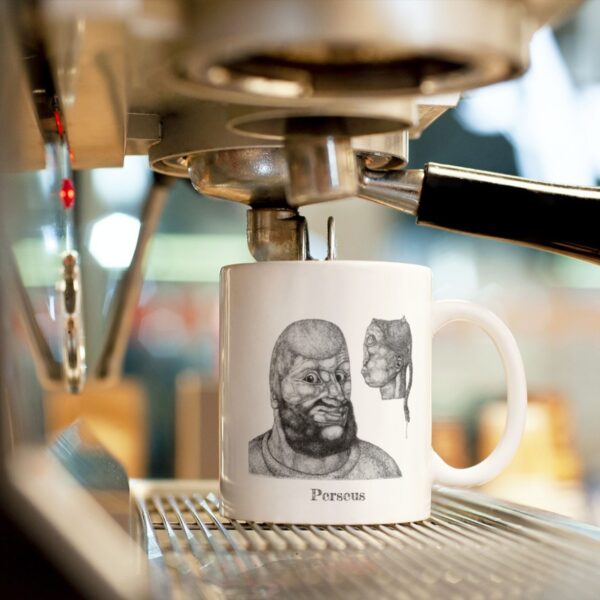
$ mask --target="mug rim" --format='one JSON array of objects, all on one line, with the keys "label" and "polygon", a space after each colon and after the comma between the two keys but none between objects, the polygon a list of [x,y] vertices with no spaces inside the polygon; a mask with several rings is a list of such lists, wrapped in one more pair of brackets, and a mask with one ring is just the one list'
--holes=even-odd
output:
[{"label": "mug rim", "polygon": [[236,263],[228,265],[224,265],[221,269],[221,274],[228,270],[239,270],[251,268],[266,268],[277,265],[304,266],[313,265],[309,268],[313,268],[318,265],[322,268],[332,268],[336,265],[348,267],[357,266],[382,267],[386,267],[412,270],[416,272],[426,273],[431,275],[432,270],[428,266],[411,263],[407,263],[391,261],[346,260],[333,259],[335,260],[296,260],[287,261],[283,260],[275,261],[258,261],[250,263]]}]

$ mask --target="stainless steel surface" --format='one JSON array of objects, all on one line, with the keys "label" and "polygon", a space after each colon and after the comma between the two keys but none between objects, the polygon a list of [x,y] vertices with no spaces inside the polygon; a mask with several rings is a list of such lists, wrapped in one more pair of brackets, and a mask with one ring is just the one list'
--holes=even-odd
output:
[{"label": "stainless steel surface", "polygon": [[340,99],[320,103],[318,107],[272,106],[233,105],[228,108],[228,127],[242,134],[260,138],[281,139],[287,135],[287,125],[289,120],[332,119],[342,123],[349,136],[356,137],[390,133],[418,126],[418,115],[417,104],[413,97],[406,98],[355,100]]},{"label": "stainless steel surface", "polygon": [[[367,142],[364,138],[352,138],[352,145],[355,150],[350,159],[345,153],[341,158],[345,166],[332,164],[334,156],[328,155],[329,147],[320,145],[315,149],[314,140],[309,139],[307,143],[312,152],[306,162],[295,154],[289,167],[284,148],[280,146],[251,146],[217,150],[209,150],[171,159],[158,159],[155,169],[177,175],[187,168],[193,186],[200,194],[257,207],[278,207],[283,202],[293,205],[294,199],[298,206],[318,201],[323,202],[338,197],[352,196],[358,185],[355,163],[350,164],[351,159],[358,158],[361,163],[379,170],[397,169],[405,165],[408,158],[408,136],[406,132],[384,141],[382,136],[371,136]],[[354,181],[341,186],[333,175],[341,171],[345,179],[352,173]],[[291,181],[291,168],[295,174],[295,188],[305,192],[290,193]],[[358,143],[364,140],[372,146],[373,150],[361,150]],[[338,146],[331,149],[337,159]]]},{"label": "stainless steel surface", "polygon": [[417,139],[421,136],[422,132],[449,109],[456,107],[460,99],[460,93],[454,93],[452,94],[446,94],[439,96],[433,96],[421,97],[416,99],[418,117],[417,124],[410,128],[410,139]]},{"label": "stainless steel surface", "polygon": [[[196,99],[190,106],[186,106],[162,116],[161,123],[160,141],[149,148],[149,158],[151,167],[158,172],[179,177],[188,177],[188,157],[208,152],[219,151],[230,152],[234,150],[243,150],[251,148],[271,147],[281,144],[271,141],[254,139],[232,131],[227,128],[229,114],[227,105],[214,102],[200,102]],[[214,159],[207,158],[209,163]]]},{"label": "stainless steel surface", "polygon": [[[337,96],[331,101],[319,99],[293,107],[288,100],[278,103],[276,97],[262,106],[239,105],[219,106],[214,101],[208,110],[209,116],[195,119],[202,122],[200,139],[192,142],[198,127],[190,128],[185,115],[196,112],[198,99],[179,95],[174,88],[172,75],[165,77],[177,55],[198,57],[196,19],[204,19],[206,3],[166,0],[126,3],[102,8],[96,2],[67,3],[56,0],[45,0],[38,11],[27,11],[25,33],[37,39],[36,59],[47,63],[68,133],[73,164],[76,169],[121,165],[125,153],[150,153],[153,168],[164,173],[185,174],[185,157],[197,150],[239,147],[244,137],[230,133],[228,126],[262,135],[274,135],[273,129],[282,128],[290,117],[303,115],[311,117],[336,116],[346,119],[351,136],[369,137],[368,142],[354,146],[366,152],[373,151],[376,164],[398,164],[397,156],[406,163],[407,151],[382,150],[376,134],[410,127],[411,135],[417,135],[439,114],[456,103],[457,99],[392,98],[345,99]],[[305,5],[295,2],[304,15],[331,17],[331,12],[308,0]],[[30,157],[19,158],[19,165],[35,165],[33,152],[41,147],[35,142]],[[35,141],[35,120],[30,119],[33,128],[23,121],[23,131],[32,131],[25,139]],[[19,106],[26,108],[30,103],[27,85],[23,82],[24,100]],[[355,18],[356,7],[341,19],[348,22]],[[251,14],[263,9],[269,3],[259,2],[263,7],[250,7]],[[385,20],[385,7],[383,2],[378,20]],[[336,36],[345,30],[341,21],[336,28]],[[217,117],[220,111],[226,113],[224,118]],[[234,11],[232,20],[241,17]],[[373,74],[367,69],[368,79]]]},{"label": "stainless steel surface", "polygon": [[424,174],[422,170],[391,171],[384,172],[372,170],[363,165],[359,170],[359,178],[358,195],[363,198],[408,214],[416,216],[419,204],[419,200]]},{"label": "stainless steel surface", "polygon": [[334,218],[330,215],[327,222],[327,255],[326,260],[335,260],[337,253],[336,237],[335,228],[335,223]]},{"label": "stainless steel surface", "polygon": [[[240,181],[257,179],[257,187],[263,178],[268,178],[269,186],[273,185],[273,177],[283,188],[287,179],[287,169],[283,158],[279,157],[283,143],[283,139],[253,138],[230,130],[227,125],[231,109],[222,104],[196,101],[193,107],[162,118],[160,130],[160,142],[150,145],[148,152],[151,166],[155,171],[174,176],[187,177],[191,159],[203,159],[206,169],[218,169],[214,175],[208,174],[208,178],[216,177],[216,184],[222,188],[226,187],[226,181],[230,180],[235,191],[236,171],[244,165],[240,174]],[[406,165],[408,161],[408,130],[379,134],[351,137],[351,144],[356,153],[364,157],[375,168],[398,168]],[[418,104],[421,121],[414,126],[415,130],[422,130],[432,119],[447,110],[450,99],[431,99],[432,103],[437,100],[443,104],[430,104],[431,111],[425,110],[425,105]],[[270,166],[262,164],[254,168],[246,163],[252,158],[263,163],[269,153],[274,154],[267,159],[274,163]],[[130,115],[133,136],[137,135],[135,125],[143,117]],[[235,168],[230,172],[226,171],[235,163]]]},{"label": "stainless steel surface", "polygon": [[53,456],[73,479],[95,499],[121,528],[125,532],[129,533],[130,515],[130,502],[128,477],[125,469],[98,438],[94,431],[93,426],[88,425],[85,419],[80,418],[61,431],[48,448],[49,454]]},{"label": "stainless steel surface", "polygon": [[254,258],[258,261],[289,260],[306,260],[310,258],[308,240],[308,233],[306,221],[294,208],[255,208],[248,211],[247,216],[247,237],[249,249]]},{"label": "stainless steel surface", "polygon": [[262,0],[240,3],[233,0],[214,0],[193,4],[187,12],[184,49],[173,62],[173,84],[182,93],[237,102],[270,102],[298,106],[323,105],[325,101],[347,97],[362,98],[404,94],[431,94],[480,86],[512,76],[523,70],[527,62],[527,44],[538,23],[531,4],[520,0],[448,0],[406,0],[402,2],[349,0],[291,0],[285,3]]},{"label": "stainless steel surface", "polygon": [[125,154],[130,155],[147,155],[151,146],[159,142],[161,138],[161,119],[160,115],[152,113],[129,113],[127,116],[127,144],[125,150]]},{"label": "stainless steel surface", "polygon": [[[152,597],[146,571],[146,562],[139,546],[135,544],[127,532],[114,521],[107,510],[113,503],[108,501],[103,507],[85,491],[61,466],[46,448],[25,444],[18,440],[18,448],[5,464],[9,481],[0,488],[4,520],[8,515],[21,525],[21,530],[44,554],[75,586],[81,597],[99,600],[142,600]],[[3,597],[73,597],[73,592],[64,595],[51,593],[55,585],[45,569],[40,573],[32,569],[28,556],[22,554],[18,557],[22,562],[17,568],[20,577],[40,577],[39,594],[29,596],[22,589],[29,590],[28,582],[20,582],[17,588],[3,587]],[[11,552],[12,539],[4,536],[3,549],[5,553]],[[43,592],[49,587],[48,594]]]},{"label": "stainless steel surface", "polygon": [[225,150],[217,150],[192,155],[187,161],[191,183],[199,193],[209,196],[243,203],[256,207],[285,205],[285,193],[288,180],[288,171],[283,148],[257,147],[248,147]]},{"label": "stainless steel surface", "polygon": [[83,320],[81,313],[81,286],[78,252],[70,251],[64,255],[62,262],[63,268],[63,277],[57,284],[57,291],[59,295],[58,302],[62,333],[62,355],[63,375],[68,390],[72,393],[80,393],[85,385],[87,368],[86,361],[85,338]]},{"label": "stainless steel surface", "polygon": [[79,3],[81,14],[76,14],[63,5],[70,3],[44,2],[41,33],[64,112],[75,169],[122,166],[126,137],[128,88],[127,71],[128,53],[127,40],[128,32],[123,13],[107,11],[94,17],[86,15],[86,2]]},{"label": "stainless steel surface", "polygon": [[[271,0],[254,0],[242,3],[229,0],[180,1],[152,0],[104,4],[47,0],[34,9],[27,30],[39,38],[41,54],[49,66],[66,123],[75,168],[121,165],[124,152],[149,152],[154,169],[182,176],[186,171],[186,157],[201,150],[231,149],[249,145],[247,139],[230,131],[231,126],[258,135],[283,136],[286,120],[295,116],[345,118],[351,137],[408,127],[414,138],[446,109],[456,104],[457,95],[437,98],[431,95],[447,90],[462,90],[513,75],[526,67],[528,41],[536,28],[578,4],[580,0],[447,0],[407,0],[403,2],[348,0],[292,0],[282,3]],[[188,114],[196,115],[199,99],[213,101],[206,118],[193,117],[200,125],[190,128]],[[376,152],[371,168],[390,162],[379,149],[354,143],[352,147]],[[406,152],[391,152],[406,162]]]},{"label": "stainless steel surface", "polygon": [[[300,158],[305,158],[307,148],[310,152],[309,160],[300,160],[294,151],[289,167],[283,143],[249,138],[226,130],[227,109],[222,104],[200,103],[194,110],[163,119],[161,131],[161,141],[150,147],[149,155],[152,168],[168,175],[189,176],[195,189],[202,194],[255,206],[278,206],[287,194],[293,199],[291,203],[302,205],[316,200],[323,201],[338,197],[351,196],[356,189],[356,177],[348,181],[355,166],[349,155],[348,142],[341,162],[335,152],[339,150],[339,143],[324,137],[300,136],[287,145],[292,151],[301,145],[304,150]],[[356,156],[371,168],[380,170],[401,168],[408,163],[408,130],[386,134],[352,137],[350,142]],[[311,195],[296,193],[298,187],[305,190],[307,183],[313,183]],[[344,185],[340,185],[340,176],[343,176]],[[314,153],[323,150],[317,158]]]},{"label": "stainless steel surface", "polygon": [[[3,78],[6,82],[6,98],[0,98],[1,105],[6,109],[10,108],[10,130],[6,126],[3,136],[4,143],[0,144],[0,173],[40,170],[44,168],[45,158],[44,139],[42,135],[31,87],[26,68],[26,61],[21,59],[22,53],[19,47],[17,29],[9,17],[8,4],[6,10],[1,13],[0,26],[0,37],[2,41],[2,50],[5,56],[2,74]],[[18,132],[18,143],[11,143],[14,137],[9,135],[9,131]]]},{"label": "stainless steel surface", "polygon": [[140,539],[153,561],[161,558],[173,597],[252,598],[495,598],[515,597],[532,598],[597,598],[600,593],[600,529],[570,521],[561,517],[500,502],[476,493],[437,488],[434,492],[431,518],[420,523],[378,526],[300,526],[231,521],[218,515],[219,502],[209,482],[135,482],[132,486],[138,509],[147,529]]},{"label": "stainless steel surface", "polygon": [[298,206],[351,197],[355,195],[357,187],[356,161],[350,138],[341,134],[313,135],[300,133],[286,136],[284,147],[289,176],[286,188],[286,195],[288,203],[293,206]]},{"label": "stainless steel surface", "polygon": [[[378,135],[364,136],[352,139],[352,143],[358,157],[370,168],[378,170],[397,169],[403,168],[408,164],[409,154],[409,132],[405,130],[382,135]],[[441,114],[447,109],[445,108],[437,114]]]}]

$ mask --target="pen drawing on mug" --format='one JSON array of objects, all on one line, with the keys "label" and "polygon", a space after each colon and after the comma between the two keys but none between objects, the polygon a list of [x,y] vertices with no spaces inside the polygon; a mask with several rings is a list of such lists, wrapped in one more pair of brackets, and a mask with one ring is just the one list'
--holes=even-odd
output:
[{"label": "pen drawing on mug", "polygon": [[270,366],[270,400],[274,415],[272,428],[249,442],[249,472],[254,474],[286,478],[325,479],[378,479],[402,477],[401,473],[395,461],[381,447],[357,438],[357,426],[351,400],[351,379],[349,351],[342,331],[333,322],[317,319],[306,319],[291,323],[279,336],[273,348]]},{"label": "pen drawing on mug", "polygon": [[363,367],[361,372],[367,385],[374,388],[379,388],[381,399],[385,400],[396,399],[404,399],[404,410],[406,423],[410,423],[410,415],[408,400],[412,384],[413,369],[412,360],[412,337],[410,328],[406,317],[394,320],[373,319],[366,330],[363,349]]}]

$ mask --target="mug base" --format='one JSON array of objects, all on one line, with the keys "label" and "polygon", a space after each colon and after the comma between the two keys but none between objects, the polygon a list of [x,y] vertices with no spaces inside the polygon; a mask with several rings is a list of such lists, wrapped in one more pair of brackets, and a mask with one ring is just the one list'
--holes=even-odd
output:
[{"label": "mug base", "polygon": [[358,515],[354,518],[347,516],[344,520],[332,519],[279,518],[282,515],[271,515],[271,519],[267,514],[258,512],[251,514],[244,514],[243,512],[233,511],[227,508],[226,504],[222,499],[219,514],[226,519],[245,522],[266,523],[289,526],[291,525],[306,526],[372,526],[405,524],[422,522],[430,518],[431,514],[430,506],[419,514],[399,516],[395,519],[368,519],[362,518]]}]

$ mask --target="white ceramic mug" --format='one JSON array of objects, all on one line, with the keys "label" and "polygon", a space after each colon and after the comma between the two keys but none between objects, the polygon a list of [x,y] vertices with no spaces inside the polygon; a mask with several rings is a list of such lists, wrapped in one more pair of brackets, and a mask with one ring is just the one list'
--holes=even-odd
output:
[{"label": "white ceramic mug", "polygon": [[[429,517],[432,484],[478,485],[492,479],[506,467],[517,449],[525,425],[526,385],[523,365],[515,340],[505,324],[489,310],[465,301],[431,301],[431,272],[427,267],[394,263],[342,261],[310,262],[272,262],[227,266],[221,273],[220,436],[221,446],[220,487],[224,515],[247,521],[308,524],[376,524],[418,521]],[[431,371],[432,337],[444,324],[459,320],[471,322],[482,328],[495,342],[506,372],[508,413],[505,431],[497,447],[486,459],[471,468],[457,469],[446,464],[431,448]]]}]

